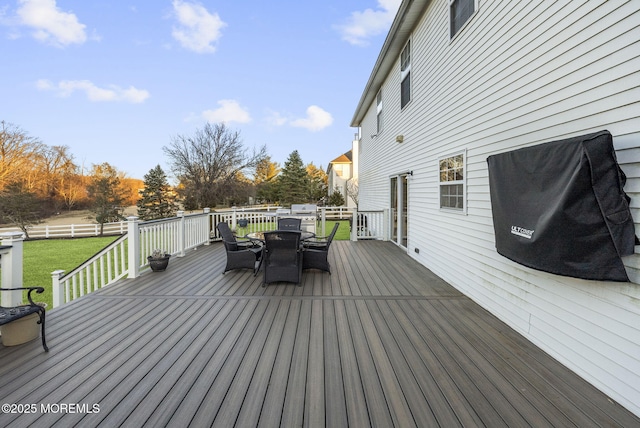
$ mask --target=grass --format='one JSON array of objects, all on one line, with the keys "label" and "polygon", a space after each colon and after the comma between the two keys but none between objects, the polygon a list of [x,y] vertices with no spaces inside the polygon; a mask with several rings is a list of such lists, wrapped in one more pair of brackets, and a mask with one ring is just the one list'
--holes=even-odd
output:
[{"label": "grass", "polygon": [[[350,240],[350,224],[348,220],[326,220],[325,231],[326,235],[330,234],[333,227],[336,222],[340,223],[340,225],[333,240]],[[255,224],[249,223],[246,228],[237,228],[236,232],[239,236],[243,236],[249,233],[265,231],[261,224]],[[316,233],[318,236],[322,235],[321,222],[317,222],[316,229]]]},{"label": "grass", "polygon": [[[68,272],[78,266],[117,238],[109,235],[109,237],[98,237],[71,239],[37,240],[24,242],[23,251],[23,286],[42,286],[46,291],[42,294],[33,294],[34,300],[40,302],[47,302],[48,308],[52,308],[52,280],[51,273],[56,270],[63,270]],[[22,301],[27,302],[26,293]]]},{"label": "grass", "polygon": [[[334,240],[350,240],[350,230],[349,221],[345,220],[335,221],[326,220],[325,231],[326,235],[330,234],[336,222],[341,223],[334,237]],[[321,225],[319,222],[316,230],[318,235],[322,234],[321,233]]]}]

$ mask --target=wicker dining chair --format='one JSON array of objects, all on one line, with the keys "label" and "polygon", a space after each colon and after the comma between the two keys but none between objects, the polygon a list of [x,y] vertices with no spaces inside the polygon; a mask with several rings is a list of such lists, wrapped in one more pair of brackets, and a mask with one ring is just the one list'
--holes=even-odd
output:
[{"label": "wicker dining chair", "polygon": [[265,250],[262,263],[264,272],[263,282],[263,286],[269,283],[278,282],[292,282],[300,285],[302,273],[302,260],[303,256],[301,244],[301,234],[296,231],[273,231],[264,233]]},{"label": "wicker dining chair", "polygon": [[299,218],[295,218],[288,217],[284,218],[279,218],[278,221],[278,230],[301,230],[301,219]]},{"label": "wicker dining chair", "polygon": [[319,238],[316,240],[305,241],[303,259],[303,269],[316,269],[328,272],[331,274],[330,265],[328,259],[329,251],[331,244],[340,224],[336,222],[331,233],[327,238]]},{"label": "wicker dining chair", "polygon": [[260,263],[262,259],[263,249],[260,245],[252,241],[238,241],[235,236],[231,233],[227,223],[222,222],[217,225],[218,230],[222,236],[227,258],[226,265],[223,274],[231,270],[240,269],[252,269],[255,277],[260,267]]},{"label": "wicker dining chair", "polygon": [[331,243],[335,236],[340,225],[340,223],[336,222],[332,230],[328,236],[320,237],[316,237],[308,239],[303,242],[304,249],[310,248],[311,249],[326,249]]}]

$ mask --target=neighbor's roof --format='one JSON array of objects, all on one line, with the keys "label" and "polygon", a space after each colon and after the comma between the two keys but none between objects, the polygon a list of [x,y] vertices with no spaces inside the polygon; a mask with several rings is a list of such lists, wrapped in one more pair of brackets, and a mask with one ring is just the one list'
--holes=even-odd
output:
[{"label": "neighbor's roof", "polygon": [[399,58],[401,52],[427,6],[432,0],[403,0],[396,15],[369,79],[366,85],[351,122],[351,127],[359,127],[369,107],[375,98],[382,84],[388,75],[393,66]]},{"label": "neighbor's roof", "polygon": [[346,153],[341,155],[335,159],[330,162],[331,164],[340,163],[352,163],[352,152],[350,151]]}]

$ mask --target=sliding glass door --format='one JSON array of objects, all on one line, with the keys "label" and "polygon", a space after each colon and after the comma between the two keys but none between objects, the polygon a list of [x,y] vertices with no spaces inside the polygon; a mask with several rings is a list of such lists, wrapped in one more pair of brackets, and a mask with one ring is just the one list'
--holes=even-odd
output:
[{"label": "sliding glass door", "polygon": [[396,176],[391,177],[390,185],[391,227],[391,240],[395,242],[400,246],[407,247],[408,226],[408,174],[401,174]]}]

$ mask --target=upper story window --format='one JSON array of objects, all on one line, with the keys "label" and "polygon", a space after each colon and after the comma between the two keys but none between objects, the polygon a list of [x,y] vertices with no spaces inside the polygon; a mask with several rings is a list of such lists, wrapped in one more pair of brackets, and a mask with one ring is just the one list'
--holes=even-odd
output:
[{"label": "upper story window", "polygon": [[466,205],[465,196],[466,192],[465,190],[466,184],[465,175],[465,154],[461,153],[450,157],[439,159],[439,177],[440,199],[440,208],[459,210],[464,212]]},{"label": "upper story window", "polygon": [[377,129],[377,133],[379,133],[382,131],[383,125],[382,102],[382,98],[381,89],[377,94],[376,101]]},{"label": "upper story window", "polygon": [[411,41],[408,41],[401,54],[401,109],[411,100],[411,80],[410,76],[411,68]]},{"label": "upper story window", "polygon": [[450,36],[452,39],[465,24],[474,13],[476,9],[476,0],[449,0],[450,16]]}]

